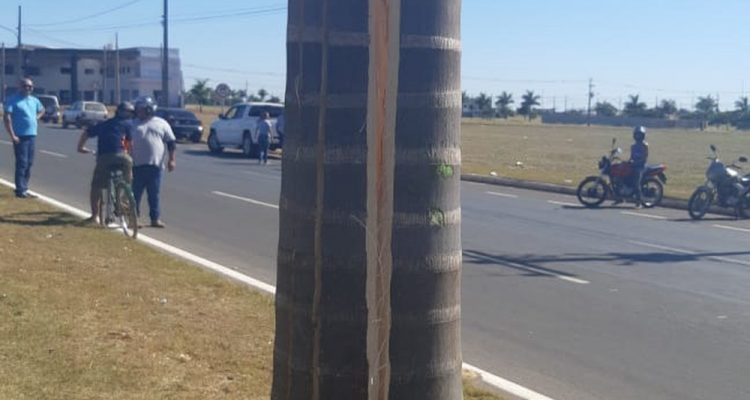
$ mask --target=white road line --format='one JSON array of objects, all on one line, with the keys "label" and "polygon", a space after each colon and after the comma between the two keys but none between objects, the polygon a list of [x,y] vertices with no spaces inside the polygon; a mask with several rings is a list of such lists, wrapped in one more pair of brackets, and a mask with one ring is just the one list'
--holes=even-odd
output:
[{"label": "white road line", "polygon": [[590,282],[585,280],[566,275],[557,274],[544,269],[534,267],[520,264],[487,256],[473,254],[470,256],[481,260],[498,264],[505,264],[520,269],[559,279],[565,281],[578,284],[590,284]]},{"label": "white road line", "polygon": [[[139,234],[138,240],[176,256],[187,260],[225,276],[271,294],[275,294],[275,286],[262,282],[228,267],[219,264],[158,240]],[[554,400],[532,390],[500,377],[467,363],[463,363],[463,368],[476,373],[488,384],[519,397],[524,400]],[[34,193],[39,196],[40,200],[80,218],[88,217],[89,213],[40,194]],[[0,184],[13,188],[15,184],[0,178]]]},{"label": "white road line", "polygon": [[477,374],[486,382],[491,385],[500,388],[509,393],[522,399],[529,400],[554,400],[551,398],[519,385],[511,381],[499,377],[471,365],[464,363],[463,365],[464,369]]},{"label": "white road line", "polygon": [[40,153],[46,154],[52,156],[60,158],[68,158],[68,156],[64,154],[57,153],[45,150],[40,150]]},{"label": "white road line", "polygon": [[665,220],[668,218],[667,217],[655,215],[646,214],[635,212],[625,211],[621,211],[621,214],[629,215],[634,216],[653,219],[660,220]]},{"label": "white road line", "polygon": [[[683,249],[675,248],[671,247],[636,241],[630,241],[630,243],[646,247],[654,248],[672,252],[682,254],[697,256],[699,255],[699,253]],[[707,256],[704,258],[711,260],[718,261],[726,263],[736,264],[746,266],[750,266],[750,261],[746,261],[727,257],[719,256]]]},{"label": "white road line", "polygon": [[0,140],[0,143],[8,145],[12,145],[13,143],[9,141],[4,140]]},{"label": "white road line", "polygon": [[713,227],[723,229],[742,232],[749,233],[750,233],[750,229],[735,227],[723,225],[717,225],[712,225]]},{"label": "white road line", "polygon": [[230,194],[218,191],[212,191],[212,194],[245,202],[256,205],[277,209],[279,209],[278,205],[271,204],[248,198]]},{"label": "white road line", "polygon": [[630,240],[629,243],[641,246],[664,250],[676,253],[694,255],[697,253],[687,250],[681,249],[665,246],[633,240]]},{"label": "white road line", "polygon": [[550,204],[559,205],[561,206],[578,207],[582,205],[574,203],[558,201],[551,200],[546,201]]},{"label": "white road line", "polygon": [[487,194],[500,197],[511,198],[518,198],[518,195],[509,194],[496,192],[488,191],[485,193]]}]

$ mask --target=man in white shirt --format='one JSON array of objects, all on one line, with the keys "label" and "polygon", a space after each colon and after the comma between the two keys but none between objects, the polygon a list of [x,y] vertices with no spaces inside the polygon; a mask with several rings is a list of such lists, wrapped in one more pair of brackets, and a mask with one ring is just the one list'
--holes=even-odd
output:
[{"label": "man in white shirt", "polygon": [[169,124],[163,119],[154,115],[157,106],[150,97],[146,97],[136,100],[135,105],[136,118],[133,122],[131,130],[131,154],[133,161],[133,191],[138,211],[140,216],[140,203],[143,192],[147,192],[149,208],[150,226],[160,228],[166,227],[160,218],[160,201],[159,194],[165,158],[167,156],[166,166],[168,171],[173,171],[176,165],[175,158],[176,138]]}]

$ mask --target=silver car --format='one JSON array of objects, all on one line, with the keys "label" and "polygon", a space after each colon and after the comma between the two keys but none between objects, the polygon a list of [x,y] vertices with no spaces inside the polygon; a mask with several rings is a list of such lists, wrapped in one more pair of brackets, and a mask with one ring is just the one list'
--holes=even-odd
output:
[{"label": "silver car", "polygon": [[62,122],[63,128],[67,128],[70,125],[74,125],[79,128],[87,126],[94,125],[99,122],[106,120],[108,116],[107,110],[104,104],[98,102],[88,101],[77,101],[62,113]]}]

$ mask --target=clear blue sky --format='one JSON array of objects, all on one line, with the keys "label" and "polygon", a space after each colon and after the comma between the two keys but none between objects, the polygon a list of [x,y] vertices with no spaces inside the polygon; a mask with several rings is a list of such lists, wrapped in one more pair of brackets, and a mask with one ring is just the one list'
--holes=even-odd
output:
[{"label": "clear blue sky", "polygon": [[[608,100],[617,106],[631,94],[639,94],[650,106],[658,99],[669,98],[688,108],[697,97],[709,94],[720,97],[722,108],[730,108],[739,96],[750,92],[750,2],[746,0],[463,0],[463,87],[472,95],[482,91],[495,95],[506,89],[517,98],[527,89],[543,95],[543,107],[584,108],[589,77],[594,79],[596,100]],[[197,78],[209,78],[212,85],[224,81],[234,88],[266,89],[279,96],[284,92],[286,0],[220,0],[213,1],[171,0],[170,47],[180,48],[187,87]],[[119,32],[121,47],[142,46],[160,46],[162,40],[160,24],[162,9],[160,0],[110,0],[103,2],[76,0],[23,0],[24,43],[54,47],[101,47],[114,41],[114,32]],[[18,2],[4,1],[0,8],[0,26],[15,28]],[[0,40],[12,46],[16,40],[14,33],[0,27]]]}]

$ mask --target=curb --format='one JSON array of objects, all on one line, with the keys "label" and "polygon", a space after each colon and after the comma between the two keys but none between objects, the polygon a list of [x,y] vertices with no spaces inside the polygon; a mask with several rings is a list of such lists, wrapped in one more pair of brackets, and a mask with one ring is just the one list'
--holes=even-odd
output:
[{"label": "curb", "polygon": [[[576,188],[572,187],[548,183],[522,180],[513,178],[488,176],[473,174],[461,174],[461,180],[464,181],[510,187],[562,194],[576,196]],[[665,196],[659,205],[661,207],[682,210],[688,210],[688,202],[687,200],[670,197]],[[735,211],[721,207],[713,206],[709,210],[710,213],[735,217]]]}]

